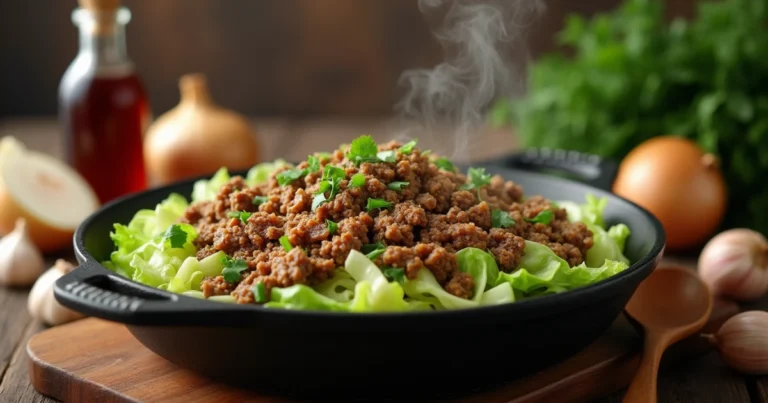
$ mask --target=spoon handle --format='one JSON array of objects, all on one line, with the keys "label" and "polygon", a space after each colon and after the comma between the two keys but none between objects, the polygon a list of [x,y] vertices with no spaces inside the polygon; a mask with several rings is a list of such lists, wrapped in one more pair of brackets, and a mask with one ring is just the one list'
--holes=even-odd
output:
[{"label": "spoon handle", "polygon": [[646,335],[643,352],[640,364],[634,378],[627,391],[622,401],[624,403],[657,403],[657,377],[660,361],[666,346],[665,340],[655,334],[651,333]]}]

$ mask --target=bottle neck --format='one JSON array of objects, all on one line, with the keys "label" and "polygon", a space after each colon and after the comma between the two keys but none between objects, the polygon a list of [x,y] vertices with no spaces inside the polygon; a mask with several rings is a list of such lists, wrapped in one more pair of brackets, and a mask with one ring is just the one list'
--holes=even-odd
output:
[{"label": "bottle neck", "polygon": [[79,28],[79,50],[78,57],[84,60],[97,70],[110,70],[131,71],[132,63],[127,53],[125,35],[125,26],[130,19],[130,12],[123,7],[112,12],[97,12],[80,8],[73,13],[73,21]]}]

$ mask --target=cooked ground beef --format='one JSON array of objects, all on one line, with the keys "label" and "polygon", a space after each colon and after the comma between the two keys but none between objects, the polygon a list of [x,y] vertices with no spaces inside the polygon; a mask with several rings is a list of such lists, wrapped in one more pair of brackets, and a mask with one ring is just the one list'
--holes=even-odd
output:
[{"label": "cooked ground beef", "polygon": [[[221,276],[205,278],[201,287],[205,296],[231,294],[240,303],[254,303],[251,287],[258,281],[268,289],[299,284],[316,284],[329,278],[335,269],[343,265],[350,251],[377,242],[387,247],[375,260],[378,265],[402,268],[407,278],[414,279],[420,269],[428,268],[449,293],[464,298],[472,298],[474,287],[472,276],[458,271],[456,253],[466,247],[480,248],[493,254],[501,270],[511,272],[517,269],[527,240],[545,244],[572,266],[583,263],[586,252],[593,244],[592,235],[583,223],[569,223],[565,210],[556,207],[539,195],[524,199],[521,186],[494,175],[488,184],[476,189],[462,189],[469,179],[462,174],[439,169],[433,161],[416,149],[406,155],[398,150],[401,144],[392,142],[378,147],[380,151],[395,150],[396,162],[363,162],[357,165],[346,158],[344,150],[336,150],[330,157],[318,155],[322,167],[329,165],[343,169],[347,176],[338,183],[338,193],[330,200],[312,209],[314,195],[321,186],[322,170],[310,173],[280,187],[276,175],[287,168],[281,168],[265,183],[249,188],[241,177],[234,177],[220,189],[214,200],[191,204],[181,221],[194,225],[199,233],[196,243],[199,259],[220,251],[247,262],[248,269],[242,272],[240,281],[228,284]],[[493,209],[505,211],[515,223],[505,228],[492,228]],[[368,198],[383,199],[393,204],[389,207],[367,211]],[[530,222],[545,210],[552,210],[552,218],[548,223]],[[365,185],[358,187],[350,187],[350,179],[357,173],[365,175]],[[294,248],[286,253],[278,241],[285,235]],[[245,222],[228,214],[235,211],[252,213]],[[336,233],[330,234],[326,220],[337,223]],[[388,187],[393,182],[408,182],[400,189]],[[306,160],[295,168],[302,169],[310,167]],[[262,202],[258,205],[253,202],[257,195]]]}]

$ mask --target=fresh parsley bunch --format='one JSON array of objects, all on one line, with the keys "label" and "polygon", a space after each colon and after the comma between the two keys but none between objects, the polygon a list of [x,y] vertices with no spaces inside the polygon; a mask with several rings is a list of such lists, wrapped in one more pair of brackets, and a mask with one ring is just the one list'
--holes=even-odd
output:
[{"label": "fresh parsley bunch", "polygon": [[529,72],[528,94],[524,99],[499,101],[491,112],[492,125],[512,123],[524,147],[556,147],[592,153],[619,160],[643,141],[658,135],[681,135],[695,140],[702,148],[719,156],[729,189],[730,201],[725,225],[751,227],[768,234],[768,215],[763,212],[768,204],[768,188],[762,181],[768,173],[768,0],[728,0],[700,2],[694,20],[677,19],[668,24],[664,21],[663,2],[659,0],[626,0],[616,11],[587,19],[571,15],[557,39],[574,52],[573,58],[557,53],[546,55],[532,65]]}]

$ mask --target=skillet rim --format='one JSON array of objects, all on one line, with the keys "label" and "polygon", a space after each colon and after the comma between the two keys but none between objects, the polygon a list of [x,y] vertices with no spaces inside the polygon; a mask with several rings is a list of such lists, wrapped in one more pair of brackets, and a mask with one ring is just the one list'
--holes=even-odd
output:
[{"label": "skillet rim", "polygon": [[[666,235],[661,222],[647,210],[635,203],[611,192],[578,181],[526,170],[480,163],[487,168],[502,170],[510,176],[518,174],[531,177],[538,181],[560,183],[584,188],[588,193],[609,197],[609,204],[612,200],[625,203],[638,212],[651,224],[655,237],[653,245],[645,255],[620,273],[590,285],[567,291],[509,303],[469,308],[431,311],[379,312],[344,312],[266,308],[259,305],[226,303],[196,298],[148,286],[118,274],[108,269],[85,248],[83,235],[94,221],[114,211],[136,199],[155,193],[169,195],[172,188],[186,188],[190,190],[196,180],[209,179],[211,175],[204,175],[175,182],[122,196],[103,205],[80,224],[73,235],[74,252],[80,263],[73,273],[85,264],[94,265],[107,275],[129,282],[130,286],[166,298],[168,306],[166,312],[135,312],[135,314],[164,315],[174,311],[174,304],[181,302],[188,306],[195,305],[201,308],[200,315],[212,315],[224,312],[241,315],[245,318],[260,315],[312,320],[322,319],[333,320],[348,318],[356,320],[385,320],[457,318],[468,315],[479,316],[502,314],[534,313],[532,317],[540,317],[554,308],[562,312],[588,303],[587,295],[594,294],[620,293],[621,284],[631,280],[635,276],[647,277],[655,267],[653,263],[661,258],[665,249]],[[183,319],[166,325],[185,325],[191,322]],[[230,176],[245,175],[246,171],[239,170],[230,172]],[[129,320],[123,323],[139,324]],[[94,305],[89,301],[83,305]]]}]

